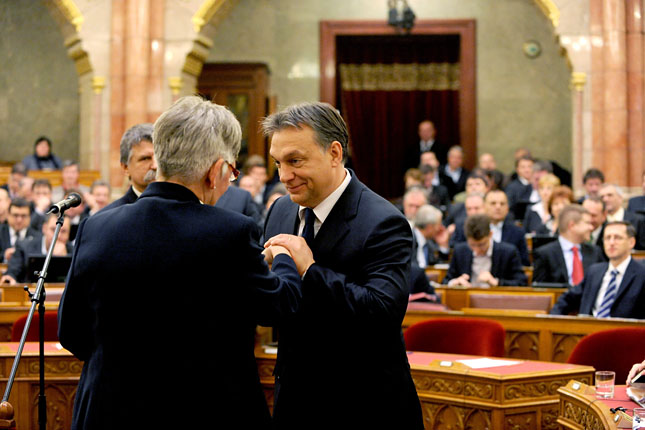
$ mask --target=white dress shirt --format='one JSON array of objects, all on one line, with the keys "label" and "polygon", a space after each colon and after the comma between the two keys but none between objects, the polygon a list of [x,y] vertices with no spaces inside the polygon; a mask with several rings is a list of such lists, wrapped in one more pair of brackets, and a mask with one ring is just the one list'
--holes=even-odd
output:
[{"label": "white dress shirt", "polygon": [[[347,169],[345,169],[345,177],[342,183],[319,204],[314,208],[312,208],[316,218],[314,222],[314,238],[317,233],[335,205],[351,181],[351,175]],[[300,205],[299,214],[300,223],[298,233],[301,237],[305,224],[305,211],[306,207]]]}]

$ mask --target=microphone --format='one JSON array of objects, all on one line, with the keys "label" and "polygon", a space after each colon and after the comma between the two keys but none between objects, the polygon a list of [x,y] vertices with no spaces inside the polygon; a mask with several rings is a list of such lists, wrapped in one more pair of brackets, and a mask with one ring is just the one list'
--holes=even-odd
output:
[{"label": "microphone", "polygon": [[81,196],[77,193],[71,193],[64,199],[57,203],[52,205],[47,213],[48,214],[55,214],[63,212],[70,208],[78,206],[81,204],[82,200]]}]

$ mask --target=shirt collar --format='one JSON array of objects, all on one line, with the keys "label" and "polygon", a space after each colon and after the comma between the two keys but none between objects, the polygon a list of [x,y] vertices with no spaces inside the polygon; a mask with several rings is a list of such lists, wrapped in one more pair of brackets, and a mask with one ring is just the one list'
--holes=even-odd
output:
[{"label": "shirt collar", "polygon": [[579,249],[580,249],[580,245],[572,242],[565,238],[561,235],[559,235],[558,238],[560,245],[564,252],[572,251],[571,250],[574,246]]},{"label": "shirt collar", "polygon": [[614,270],[618,271],[620,275],[624,275],[625,271],[626,271],[627,267],[631,261],[632,258],[630,254],[623,262],[622,262],[616,267],[613,266],[610,261],[608,268],[609,273],[610,272]]},{"label": "shirt collar", "polygon": [[[314,213],[322,225],[339,199],[349,184],[351,180],[351,175],[347,169],[343,169],[345,170],[345,177],[341,184],[320,203],[313,209]],[[303,216],[302,214],[305,208],[304,206],[300,206],[299,212],[301,215],[301,220]]]}]

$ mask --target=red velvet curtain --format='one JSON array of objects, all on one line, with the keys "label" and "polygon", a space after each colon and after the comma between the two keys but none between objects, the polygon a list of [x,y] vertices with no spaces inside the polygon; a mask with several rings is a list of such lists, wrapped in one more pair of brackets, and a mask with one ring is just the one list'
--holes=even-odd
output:
[{"label": "red velvet curtain", "polygon": [[[381,65],[404,65],[457,64],[459,60],[459,35],[427,35],[401,36],[338,36],[337,41],[337,84],[338,104],[349,127],[351,164],[360,180],[376,192],[388,199],[400,196],[403,191],[403,176],[406,168],[404,160],[410,149],[419,143],[418,124],[425,119],[432,119],[437,130],[437,140],[450,145],[459,144],[459,88],[435,89],[426,90],[424,86],[407,88],[405,84],[397,84],[398,73],[380,73],[369,75]],[[377,81],[385,76],[396,83],[383,90],[383,82],[369,82],[365,85],[348,83],[340,69],[349,65],[355,69],[363,68],[369,70],[365,75],[368,81]],[[404,71],[400,80],[406,81],[406,75]]]}]

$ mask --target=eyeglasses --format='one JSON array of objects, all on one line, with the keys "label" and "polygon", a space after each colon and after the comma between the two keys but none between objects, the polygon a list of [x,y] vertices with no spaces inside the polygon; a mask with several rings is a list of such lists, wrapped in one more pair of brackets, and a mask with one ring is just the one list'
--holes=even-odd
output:
[{"label": "eyeglasses", "polygon": [[227,164],[231,169],[231,175],[229,179],[230,182],[235,182],[240,174],[240,171],[235,168],[232,164],[227,161],[225,161]]}]

